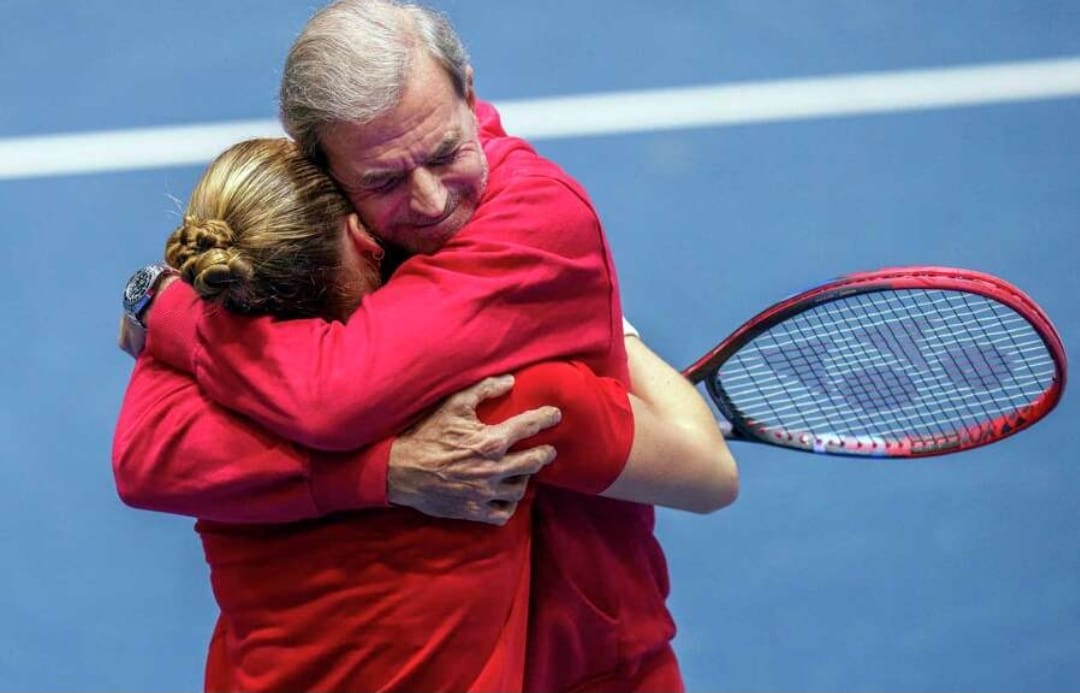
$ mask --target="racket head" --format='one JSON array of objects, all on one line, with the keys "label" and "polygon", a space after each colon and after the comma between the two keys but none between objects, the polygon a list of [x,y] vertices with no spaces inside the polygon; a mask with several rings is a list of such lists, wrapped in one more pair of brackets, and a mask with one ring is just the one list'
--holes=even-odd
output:
[{"label": "racket head", "polygon": [[704,381],[711,398],[732,426],[732,436],[817,453],[886,457],[919,457],[956,452],[995,442],[1026,428],[1047,415],[1060,400],[1066,382],[1067,362],[1061,339],[1045,312],[1026,294],[998,277],[970,270],[934,266],[893,267],[848,275],[788,298],[757,314],[683,373],[695,383]]}]

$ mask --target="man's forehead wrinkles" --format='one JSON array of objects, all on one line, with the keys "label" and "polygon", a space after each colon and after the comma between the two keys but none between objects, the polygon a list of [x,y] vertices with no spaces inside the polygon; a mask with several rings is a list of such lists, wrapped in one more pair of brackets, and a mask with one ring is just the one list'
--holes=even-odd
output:
[{"label": "man's forehead wrinkles", "polygon": [[374,161],[356,162],[360,165],[351,167],[358,178],[363,179],[384,177],[389,174],[396,174],[424,164],[431,159],[448,153],[457,147],[461,142],[462,134],[459,127],[454,127],[443,135],[436,145],[430,148],[418,148],[412,151],[406,151],[391,148],[380,161],[378,156],[374,157]]},{"label": "man's forehead wrinkles", "polygon": [[336,161],[332,159],[329,163],[329,172],[332,178],[336,180],[341,187],[347,190],[354,188],[362,177],[361,171],[347,159],[344,161]]}]

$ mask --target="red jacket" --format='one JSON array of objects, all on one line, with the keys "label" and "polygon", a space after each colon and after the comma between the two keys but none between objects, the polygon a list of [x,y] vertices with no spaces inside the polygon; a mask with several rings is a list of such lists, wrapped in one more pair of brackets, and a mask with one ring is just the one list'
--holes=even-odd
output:
[{"label": "red jacket", "polygon": [[[488,187],[472,220],[438,254],[408,258],[385,287],[367,297],[346,325],[313,320],[278,322],[268,318],[245,319],[201,306],[187,286],[163,292],[152,314],[147,348],[157,358],[196,375],[200,388],[213,400],[247,416],[283,437],[326,450],[351,450],[393,434],[434,403],[488,375],[508,372],[531,363],[572,356],[597,373],[627,383],[617,284],[610,254],[595,214],[580,186],[522,141],[504,136],[493,108],[479,104],[482,138],[490,169]],[[571,491],[545,490],[538,494],[528,681],[529,687],[556,690],[598,676],[665,646],[675,631],[665,607],[668,574],[654,536],[651,507],[585,496]],[[134,504],[222,519],[245,517],[253,521],[292,521],[300,507],[312,516],[328,510],[385,503],[386,442],[360,454],[342,454],[328,463],[325,455],[293,449],[268,470],[221,466],[222,485],[203,495],[191,479],[170,478],[169,452],[150,440],[174,437],[122,416],[117,432],[117,475],[124,497]],[[128,453],[134,448],[160,454],[152,460]],[[252,433],[247,444],[274,445]],[[222,498],[244,508],[223,509]]]},{"label": "red jacket", "polygon": [[[337,513],[313,519],[274,524],[245,524],[200,520],[196,526],[203,542],[214,594],[221,611],[209,650],[205,688],[212,691],[354,690],[375,691],[514,691],[523,688],[530,584],[533,490],[504,527],[431,518],[406,508],[383,508]],[[633,419],[623,386],[612,379],[598,378],[580,364],[545,363],[520,371],[510,395],[481,405],[480,418],[491,423],[544,403],[556,403],[566,412],[564,422],[528,442],[556,445],[561,459],[538,475],[537,480],[592,492],[609,485],[622,468],[633,438]],[[145,417],[141,425],[150,426],[166,412],[187,422],[168,436],[201,444],[209,455],[193,449],[195,459],[232,453],[236,468],[265,466],[268,477],[277,474],[286,490],[293,483],[279,471],[295,466],[296,449],[284,444],[246,444],[258,427],[205,400],[189,377],[142,357],[124,403],[124,416]],[[187,463],[173,450],[170,471],[191,473],[191,483],[211,489],[220,484],[199,478],[207,463]],[[217,515],[229,515],[228,508],[243,502],[226,500]],[[323,464],[349,465],[348,458],[326,458]],[[302,504],[296,504],[297,514],[307,515]],[[222,456],[220,473],[229,469]]]}]

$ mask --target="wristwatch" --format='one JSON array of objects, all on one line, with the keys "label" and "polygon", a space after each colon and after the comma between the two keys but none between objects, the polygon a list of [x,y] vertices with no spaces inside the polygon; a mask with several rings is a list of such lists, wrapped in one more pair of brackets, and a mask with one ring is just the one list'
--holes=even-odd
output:
[{"label": "wristwatch", "polygon": [[163,277],[177,274],[176,270],[163,263],[158,263],[145,266],[136,271],[127,282],[123,294],[123,308],[126,319],[133,324],[145,330],[146,326],[143,320],[143,316],[157,292],[158,285]]}]

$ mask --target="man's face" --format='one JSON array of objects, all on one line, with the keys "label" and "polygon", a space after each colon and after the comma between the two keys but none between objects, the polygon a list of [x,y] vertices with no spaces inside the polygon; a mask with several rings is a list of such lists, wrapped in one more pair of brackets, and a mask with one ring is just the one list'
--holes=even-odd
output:
[{"label": "man's face", "polygon": [[344,190],[368,229],[382,240],[413,253],[430,253],[437,250],[473,216],[486,184],[487,162],[479,141],[471,94],[466,100],[457,95],[447,73],[426,54],[415,61],[399,105],[390,112],[366,124],[340,123],[329,129],[322,138],[332,174]]}]

